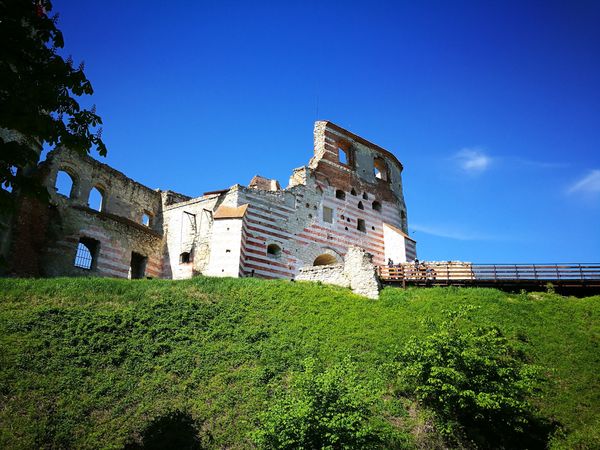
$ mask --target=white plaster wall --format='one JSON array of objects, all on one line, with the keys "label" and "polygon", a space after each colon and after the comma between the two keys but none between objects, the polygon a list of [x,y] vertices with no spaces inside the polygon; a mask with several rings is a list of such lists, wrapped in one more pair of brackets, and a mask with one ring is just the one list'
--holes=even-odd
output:
[{"label": "white plaster wall", "polygon": [[[203,245],[209,241],[212,225],[212,211],[215,207],[217,196],[202,200],[196,199],[166,207],[163,211],[163,226],[166,252],[163,271],[163,276],[168,278],[179,279],[191,278],[194,271],[199,271],[208,263],[208,253],[202,250],[209,246]],[[185,264],[180,264],[179,260],[181,252],[188,252],[192,250],[193,262]],[[191,220],[191,216],[187,213],[195,215],[195,222],[196,228],[194,231]]]},{"label": "white plaster wall", "polygon": [[210,257],[208,266],[204,274],[210,276],[222,276],[239,277],[242,230],[243,219],[238,218],[234,219],[218,219],[213,221],[212,234],[210,242]]},{"label": "white plaster wall", "polygon": [[405,237],[393,228],[384,223],[383,225],[384,239],[384,247],[385,261],[386,263],[391,259],[395,264],[402,263],[407,261],[406,256]]}]

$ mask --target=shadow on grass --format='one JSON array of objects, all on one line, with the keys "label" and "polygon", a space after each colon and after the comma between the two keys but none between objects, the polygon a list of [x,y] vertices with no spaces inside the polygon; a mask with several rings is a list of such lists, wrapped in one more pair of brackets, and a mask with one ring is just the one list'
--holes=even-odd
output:
[{"label": "shadow on grass", "polygon": [[475,448],[500,449],[515,449],[543,450],[547,448],[550,437],[560,426],[559,422],[554,422],[542,417],[530,415],[527,419],[528,423],[523,425],[522,431],[518,431],[511,428],[503,426],[497,423],[484,425],[480,423],[478,424],[465,424],[463,429],[466,439],[475,444]]},{"label": "shadow on grass", "polygon": [[168,449],[189,450],[201,450],[202,446],[199,436],[199,431],[195,423],[189,414],[177,411],[155,419],[142,433],[140,442],[126,444],[123,450],[164,450]]}]

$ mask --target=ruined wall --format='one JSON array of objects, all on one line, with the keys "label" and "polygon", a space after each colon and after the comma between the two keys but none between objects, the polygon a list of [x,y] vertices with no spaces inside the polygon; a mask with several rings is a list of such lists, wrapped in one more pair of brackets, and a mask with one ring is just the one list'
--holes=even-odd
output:
[{"label": "ruined wall", "polygon": [[[349,246],[357,246],[372,254],[376,264],[385,264],[386,244],[389,252],[393,246],[398,263],[414,255],[414,241],[408,242],[406,213],[402,192],[401,174],[402,166],[393,155],[377,146],[328,122],[317,122],[315,126],[315,153],[307,167],[295,169],[287,189],[279,189],[276,181],[257,176],[246,187],[237,185],[219,194],[219,202],[225,205],[236,206],[249,205],[241,223],[240,263],[239,276],[255,276],[271,278],[294,278],[300,268],[313,265],[319,255],[331,255],[338,262],[342,262]],[[206,240],[215,244],[207,246],[209,255],[202,256],[203,264],[195,267],[197,272],[214,275],[236,272],[225,252],[233,253],[237,237],[224,227],[215,227],[211,222],[206,229],[197,230],[197,234],[206,234]],[[172,212],[184,206],[190,210],[204,208],[214,213],[218,205],[201,198],[165,209],[166,232],[173,277],[191,277],[190,271],[172,269],[178,264],[173,256],[187,250],[186,244],[177,242],[176,232],[180,219]],[[401,236],[385,243],[384,224],[397,228]],[[339,148],[344,148],[348,156],[346,164],[339,160]],[[374,171],[378,160],[382,178],[377,178]],[[209,260],[221,263],[206,265],[207,256]]]},{"label": "ruined wall", "polygon": [[[193,199],[170,191],[152,190],[128,178],[121,173],[91,158],[62,149],[52,152],[40,168],[51,195],[51,207],[37,209],[37,229],[32,222],[19,224],[21,240],[30,244],[16,249],[16,255],[30,253],[37,257],[35,264],[41,275],[70,275],[133,276],[132,263],[137,258],[146,258],[144,275],[178,279],[191,277],[195,274],[281,278],[294,278],[301,268],[318,264],[342,263],[350,247],[360,248],[372,255],[374,264],[385,264],[392,253],[397,264],[416,257],[415,243],[407,236],[407,218],[402,189],[402,166],[395,156],[384,149],[329,122],[316,122],[314,154],[308,165],[294,170],[288,188],[282,189],[277,181],[256,175],[246,187],[238,185]],[[88,269],[74,267],[74,259],[81,239],[92,240],[92,247],[98,249],[93,266]],[[68,173],[74,182],[69,196],[59,194],[54,187],[59,170]],[[94,211],[87,202],[92,188],[97,188],[103,195],[101,211]]]},{"label": "ruined wall", "polygon": [[[50,195],[50,204],[46,207],[37,206],[34,211],[46,213],[40,218],[23,216],[24,223],[18,224],[11,257],[16,274],[22,275],[65,276],[81,276],[86,275],[124,277],[132,276],[130,269],[133,251],[145,259],[141,276],[161,276],[162,241],[161,210],[161,194],[128,178],[121,173],[89,157],[61,148],[50,153],[47,159],[40,167],[40,175]],[[94,242],[94,251],[90,251],[93,261],[90,268],[75,267],[74,263],[81,238]],[[69,197],[58,193],[55,184],[59,170],[69,174],[73,182]],[[88,207],[89,192],[95,187],[103,193],[101,212]],[[35,257],[27,250],[33,241],[30,237],[23,239],[20,235],[36,226]],[[24,258],[37,266],[37,273],[22,266]],[[143,213],[151,219],[147,226],[141,223]]]},{"label": "ruined wall", "polygon": [[[163,211],[165,251],[163,257],[163,277],[178,279],[189,278],[195,274],[207,272],[211,254],[212,239],[219,239],[218,235],[213,238],[213,216],[220,205],[231,206],[237,206],[237,200],[236,187],[231,189],[212,194],[206,194],[200,197],[164,206]],[[187,262],[181,258],[184,253],[188,253],[190,257]],[[237,246],[240,247],[240,236],[237,240]],[[237,274],[240,270],[233,271]],[[229,266],[227,272],[231,272]],[[240,268],[238,262],[236,267]]]},{"label": "ruined wall", "polygon": [[372,262],[372,255],[368,254],[365,250],[357,247],[349,247],[343,264],[328,265],[322,266],[305,267],[300,269],[296,279],[299,281],[315,281],[345,287],[350,287],[354,293],[370,298],[378,298],[381,286],[378,279],[375,266]]},{"label": "ruined wall", "polygon": [[[400,174],[403,166],[388,152],[328,122],[317,122],[315,126],[315,154],[307,168],[295,169],[287,189],[274,192],[240,187],[238,202],[249,205],[244,232],[242,259],[244,272],[267,277],[294,277],[301,267],[311,266],[320,254],[333,254],[338,262],[344,257],[349,246],[358,246],[373,255],[375,264],[385,264],[385,243],[383,227],[387,223],[401,230],[407,240],[407,222]],[[374,172],[374,162],[376,158],[382,159],[386,166],[385,180],[376,178]],[[408,257],[414,258],[414,240],[399,252],[397,262],[406,261]],[[349,156],[347,165],[339,161],[338,146],[344,146]],[[268,254],[267,249],[270,244],[277,244],[281,249],[281,255]],[[396,246],[396,242],[390,241],[387,246]]]}]

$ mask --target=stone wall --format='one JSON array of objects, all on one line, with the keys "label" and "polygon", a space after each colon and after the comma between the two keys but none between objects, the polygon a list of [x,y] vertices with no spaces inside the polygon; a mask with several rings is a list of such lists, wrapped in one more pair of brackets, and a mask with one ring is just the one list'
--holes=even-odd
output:
[{"label": "stone wall", "polygon": [[[237,185],[192,198],[169,191],[153,190],[128,178],[120,172],[87,156],[82,156],[63,148],[52,152],[38,168],[52,197],[49,207],[38,207],[33,215],[30,207],[24,204],[13,247],[14,262],[22,255],[27,255],[17,273],[32,275],[74,275],[129,276],[129,265],[135,253],[147,259],[147,275],[168,278],[189,278],[196,274],[294,279],[300,269],[322,263],[342,263],[351,247],[357,247],[372,255],[374,264],[385,264],[390,254],[397,264],[415,256],[414,242],[407,235],[407,220],[402,188],[402,165],[392,153],[330,122],[318,121],[314,129],[314,153],[307,166],[295,169],[286,188],[282,189],[276,180],[255,175],[248,187]],[[80,239],[93,239],[99,243],[99,252],[93,268],[83,271],[72,266]],[[62,171],[69,175],[74,183],[70,192],[62,196],[55,188],[57,176]],[[102,210],[94,211],[89,203],[90,193],[94,187],[103,193]],[[223,208],[242,208],[245,213],[239,217],[221,217],[217,223],[216,214]],[[351,286],[354,276],[345,266],[344,273]],[[396,230],[393,235],[383,231],[387,228]]]},{"label": "stone wall", "polygon": [[372,262],[372,256],[363,249],[356,247],[350,247],[347,253],[343,264],[317,266],[301,268],[296,278],[299,281],[318,281],[327,284],[335,285],[343,287],[350,287],[354,293],[370,298],[377,299],[379,295],[380,285],[375,266]]}]

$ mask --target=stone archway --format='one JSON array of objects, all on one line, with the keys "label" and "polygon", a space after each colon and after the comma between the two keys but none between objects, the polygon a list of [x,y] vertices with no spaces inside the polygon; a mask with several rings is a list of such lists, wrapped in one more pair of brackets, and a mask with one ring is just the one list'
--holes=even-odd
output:
[{"label": "stone archway", "polygon": [[324,253],[318,256],[317,256],[313,262],[313,266],[333,265],[338,263],[336,257],[331,254],[327,253]]}]

